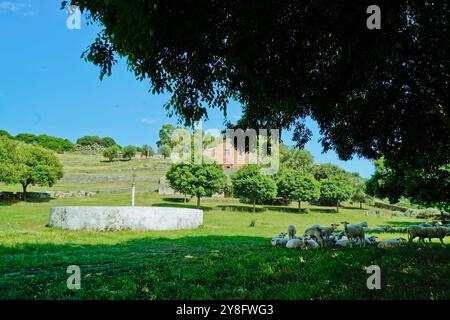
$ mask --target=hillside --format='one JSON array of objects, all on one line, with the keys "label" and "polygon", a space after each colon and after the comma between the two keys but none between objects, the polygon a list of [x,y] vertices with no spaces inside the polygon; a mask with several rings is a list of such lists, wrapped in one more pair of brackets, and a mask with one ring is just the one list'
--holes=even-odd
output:
[{"label": "hillside", "polygon": [[[84,155],[73,153],[57,154],[64,167],[64,177],[57,184],[50,188],[44,187],[30,186],[29,191],[32,192],[55,191],[95,191],[112,192],[124,189],[130,188],[133,178],[133,169],[136,175],[136,180],[137,192],[143,191],[154,190],[158,185],[160,177],[164,176],[170,164],[169,161],[158,159],[134,159],[130,161],[122,161],[106,162],[102,156]],[[6,185],[0,182],[0,190],[21,192],[21,185]]]}]

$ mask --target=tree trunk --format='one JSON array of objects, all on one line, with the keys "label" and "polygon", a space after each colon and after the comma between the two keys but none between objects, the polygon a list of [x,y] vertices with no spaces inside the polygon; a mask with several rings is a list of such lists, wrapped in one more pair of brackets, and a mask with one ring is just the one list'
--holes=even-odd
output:
[{"label": "tree trunk", "polygon": [[253,199],[253,212],[256,212],[256,199]]},{"label": "tree trunk", "polygon": [[185,193],[184,196],[183,202],[186,203],[187,202],[187,198]]},{"label": "tree trunk", "polygon": [[363,206],[361,201],[360,204],[360,209],[363,209]]},{"label": "tree trunk", "polygon": [[300,213],[301,209],[301,201],[298,201],[298,210]]},{"label": "tree trunk", "polygon": [[336,205],[337,213],[339,213],[339,204],[340,206],[339,201],[337,201],[337,207]]},{"label": "tree trunk", "polygon": [[197,199],[197,208],[200,208],[200,196],[198,196]]},{"label": "tree trunk", "polygon": [[26,184],[24,184],[22,185],[23,189],[23,201],[26,201],[27,199],[27,189],[28,185]]}]

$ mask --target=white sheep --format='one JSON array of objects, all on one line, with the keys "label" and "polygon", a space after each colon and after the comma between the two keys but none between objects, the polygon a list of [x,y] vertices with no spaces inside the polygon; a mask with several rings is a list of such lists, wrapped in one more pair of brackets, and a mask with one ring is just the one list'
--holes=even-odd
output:
[{"label": "white sheep", "polygon": [[294,249],[295,248],[302,248],[303,244],[303,239],[297,238],[293,239],[290,239],[286,244],[286,248]]},{"label": "white sheep", "polygon": [[347,237],[345,236],[343,236],[343,237],[337,240],[336,239],[335,245],[341,247],[350,247],[350,249],[353,245],[353,241]]},{"label": "white sheep", "polygon": [[368,245],[375,244],[378,240],[378,236],[373,236],[367,237],[367,236],[365,237],[366,243],[366,244],[370,244]]},{"label": "white sheep", "polygon": [[365,240],[364,242],[365,236],[365,232],[364,228],[367,227],[367,223],[363,222],[359,224],[349,225],[349,222],[345,221],[344,222],[340,222],[344,225],[344,231],[345,235],[349,238],[353,238],[361,240],[360,241],[361,246],[365,246]]},{"label": "white sheep", "polygon": [[317,249],[320,247],[318,243],[315,241],[311,239],[303,238],[305,237],[299,237],[301,238],[297,238],[289,240],[286,245],[286,248],[298,248],[303,250],[308,249]]},{"label": "white sheep", "polygon": [[320,247],[320,246],[315,240],[311,239],[306,239],[304,240],[305,248],[306,249],[319,249]]},{"label": "white sheep", "polygon": [[288,238],[290,239],[294,239],[296,235],[297,231],[295,226],[294,225],[290,225],[288,228]]},{"label": "white sheep", "polygon": [[308,238],[314,238],[316,241],[320,246],[320,247],[324,247],[325,245],[324,238],[323,240],[321,229],[322,227],[319,225],[313,225],[305,231],[304,236]]},{"label": "white sheep", "polygon": [[368,228],[368,223],[364,221],[365,222],[361,222],[357,225],[359,225],[364,228]]},{"label": "white sheep", "polygon": [[289,240],[285,238],[287,234],[288,233],[283,232],[278,235],[272,238],[271,242],[272,246],[285,246],[288,241]]},{"label": "white sheep", "polygon": [[443,239],[445,238],[448,233],[448,229],[445,227],[439,226],[435,226],[437,227],[431,227],[421,228],[425,231],[424,232],[423,234],[419,236],[419,241],[421,238],[422,242],[424,242],[424,238],[428,238],[431,243],[431,239],[435,238],[439,239],[442,245],[444,245]]},{"label": "white sheep", "polygon": [[[378,238],[378,236],[365,236],[364,240],[366,245],[371,245],[376,243]],[[361,240],[359,239],[354,243],[359,244],[361,244]]]},{"label": "white sheep", "polygon": [[331,224],[331,226],[329,227],[322,227],[320,226],[318,227],[321,232],[321,234],[322,238],[326,239],[330,237],[335,231],[339,225],[337,224]]},{"label": "white sheep", "polygon": [[401,238],[397,238],[381,241],[378,245],[379,248],[387,248],[398,247],[402,246],[405,241],[406,243],[406,239],[399,237]]}]

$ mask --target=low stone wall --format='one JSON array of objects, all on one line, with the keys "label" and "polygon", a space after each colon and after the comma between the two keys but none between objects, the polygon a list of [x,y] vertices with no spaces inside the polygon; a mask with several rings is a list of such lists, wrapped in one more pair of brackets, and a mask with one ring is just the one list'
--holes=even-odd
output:
[{"label": "low stone wall", "polygon": [[[81,191],[49,191],[45,192],[27,192],[27,198],[37,200],[44,200],[52,198],[59,198],[82,197],[87,197],[96,195],[99,192]],[[23,200],[23,192],[0,192],[0,200]]]},{"label": "low stone wall", "polygon": [[374,202],[374,207],[395,211],[405,212],[409,209],[407,208],[406,208],[389,204],[378,202]]},{"label": "low stone wall", "polygon": [[168,230],[193,229],[198,227],[203,224],[203,211],[197,209],[158,207],[57,207],[51,209],[48,226],[74,230],[109,231],[132,230]]},{"label": "low stone wall", "polygon": [[[109,183],[128,182],[132,182],[134,178],[130,175],[118,175],[96,174],[92,174],[86,175],[80,174],[78,175],[65,175],[60,181],[60,183]],[[160,178],[153,176],[136,176],[134,179],[135,182],[153,182],[157,183]]]}]

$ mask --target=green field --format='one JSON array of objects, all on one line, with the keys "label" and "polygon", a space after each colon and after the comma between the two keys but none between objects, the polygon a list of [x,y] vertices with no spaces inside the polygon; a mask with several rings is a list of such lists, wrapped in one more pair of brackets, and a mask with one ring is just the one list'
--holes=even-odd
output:
[{"label": "green field", "polygon": [[[345,249],[323,249],[316,251],[302,251],[271,247],[269,240],[293,223],[300,232],[313,224],[327,225],[345,220],[352,223],[367,221],[370,226],[384,225],[403,226],[420,222],[415,218],[365,216],[364,211],[347,204],[336,214],[333,208],[309,206],[309,213],[296,213],[294,204],[288,208],[266,206],[265,212],[250,213],[250,208],[234,199],[205,199],[202,203],[204,211],[204,225],[196,230],[153,232],[102,232],[70,231],[46,227],[51,206],[87,206],[96,205],[115,206],[130,205],[130,195],[125,193],[81,198],[53,199],[49,201],[6,203],[0,203],[0,299],[7,299],[404,299],[450,299],[450,239],[446,238],[446,248],[441,247],[435,240],[432,245],[407,247],[385,250],[376,247]],[[66,173],[88,175],[101,173],[114,175],[132,167],[155,170],[141,170],[143,175],[160,176],[164,162],[147,160],[111,163],[101,162],[97,159],[72,155],[65,158]],[[182,203],[158,196],[155,192],[145,191],[137,194],[137,206],[182,206]],[[379,265],[382,273],[382,290],[367,290],[365,266]],[[80,265],[82,275],[81,290],[69,290],[66,286],[67,275],[66,270],[69,265]],[[379,233],[381,240],[400,235],[393,233]],[[103,183],[90,183],[91,190],[102,189]],[[85,190],[85,186],[75,185],[76,190]],[[56,185],[53,190],[61,190],[62,185]],[[249,227],[253,220],[256,226]],[[118,187],[114,184],[108,188]]]}]

